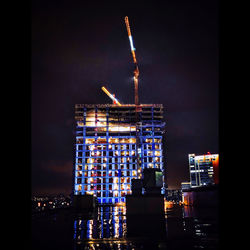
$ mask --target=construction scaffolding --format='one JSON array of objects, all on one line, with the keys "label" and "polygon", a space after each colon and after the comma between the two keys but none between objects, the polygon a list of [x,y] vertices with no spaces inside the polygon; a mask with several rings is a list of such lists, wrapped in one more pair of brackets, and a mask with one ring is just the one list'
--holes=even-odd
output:
[{"label": "construction scaffolding", "polygon": [[[131,194],[131,180],[134,179],[142,178],[142,172],[144,168],[154,168],[163,171],[163,148],[162,143],[165,123],[163,121],[163,106],[160,104],[141,104],[139,113],[135,110],[135,105],[129,104],[124,104],[120,106],[112,104],[99,104],[95,105],[75,104],[75,111],[76,133],[74,173],[74,194],[77,195],[91,194],[97,197],[98,202],[102,204],[112,204],[125,202],[125,194]],[[137,153],[139,154],[140,166],[138,167]],[[140,125],[138,127],[138,116]],[[165,189],[163,185],[162,192]],[[139,138],[139,143],[136,142]]]}]

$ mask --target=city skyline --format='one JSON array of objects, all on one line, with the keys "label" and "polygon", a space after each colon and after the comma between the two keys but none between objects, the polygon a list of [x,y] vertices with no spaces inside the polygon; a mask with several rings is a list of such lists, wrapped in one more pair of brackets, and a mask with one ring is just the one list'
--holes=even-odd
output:
[{"label": "city skyline", "polygon": [[32,68],[32,193],[70,193],[72,185],[72,176],[74,136],[74,107],[75,103],[96,104],[112,104],[110,98],[101,90],[101,86],[106,86],[108,90],[116,96],[121,103],[128,104],[134,104],[133,65],[126,28],[124,21],[125,16],[129,17],[140,72],[139,81],[139,99],[142,104],[151,103],[159,103],[164,105],[164,116],[166,124],[166,161],[167,183],[170,188],[180,188],[181,182],[189,179],[188,154],[219,153],[218,144],[218,1],[212,1],[176,1],[172,3],[166,1],[141,3],[125,4],[98,3],[64,2],[32,1]]}]

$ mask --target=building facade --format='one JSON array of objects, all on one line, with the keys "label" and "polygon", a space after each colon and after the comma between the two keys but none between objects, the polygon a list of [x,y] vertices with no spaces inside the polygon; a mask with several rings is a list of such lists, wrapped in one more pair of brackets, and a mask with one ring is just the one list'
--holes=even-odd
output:
[{"label": "building facade", "polygon": [[182,182],[181,185],[181,190],[183,190],[190,189],[191,185],[191,182]]},{"label": "building facade", "polygon": [[198,187],[207,185],[218,184],[218,175],[219,159],[219,155],[217,154],[213,154],[207,153],[209,154],[201,155],[190,154],[188,155],[189,159],[189,165],[190,177],[191,187]]},{"label": "building facade", "polygon": [[135,111],[135,105],[125,105],[119,106],[112,104],[101,104],[97,105],[75,104],[75,120],[76,124],[75,133],[75,141],[73,177],[73,191],[74,195],[94,194],[100,204],[111,204],[125,202],[125,194],[131,194],[131,180],[135,178],[142,178],[142,172],[144,168],[157,168],[164,172],[163,159],[163,136],[165,123],[163,121],[163,106],[160,104],[141,104],[138,112]]}]

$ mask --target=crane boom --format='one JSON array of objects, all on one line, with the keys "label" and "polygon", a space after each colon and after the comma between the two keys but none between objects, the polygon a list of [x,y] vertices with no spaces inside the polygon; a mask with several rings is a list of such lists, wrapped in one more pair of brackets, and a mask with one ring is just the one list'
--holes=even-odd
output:
[{"label": "crane boom", "polygon": [[120,105],[118,106],[122,106],[118,100],[104,87],[102,87],[102,90],[112,99],[114,103]]},{"label": "crane boom", "polygon": [[131,52],[133,57],[133,61],[136,65],[137,63],[135,52],[135,49],[133,43],[133,39],[131,33],[129,22],[128,18],[126,15],[125,20],[126,26],[128,34],[128,37],[130,42]]},{"label": "crane boom", "polygon": [[133,59],[134,65],[135,63],[134,78],[135,95],[135,105],[138,106],[139,104],[138,88],[138,84],[139,70],[135,53],[135,49],[133,43],[133,41],[130,28],[128,17],[126,15],[125,20],[125,22],[127,30],[128,36],[130,42],[130,46]]}]

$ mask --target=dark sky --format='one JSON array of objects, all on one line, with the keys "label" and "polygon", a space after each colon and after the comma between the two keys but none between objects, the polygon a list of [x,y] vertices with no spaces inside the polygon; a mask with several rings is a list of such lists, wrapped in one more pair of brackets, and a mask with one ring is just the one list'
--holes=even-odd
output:
[{"label": "dark sky", "polygon": [[172,1],[64,1],[32,0],[32,7],[31,61],[32,91],[32,194],[56,193],[60,192],[71,193],[74,134],[74,103],[92,104],[111,103],[111,101],[101,89],[104,84],[118,98],[121,103],[134,103],[133,65],[124,17],[128,15],[140,71],[139,82],[139,98],[141,103],[150,103],[163,104],[165,109],[166,133],[166,161],[167,181],[170,188],[179,188],[181,181],[189,181],[188,158],[189,153],[203,154],[207,152],[218,153],[218,1],[210,0],[182,1],[178,0]]}]

